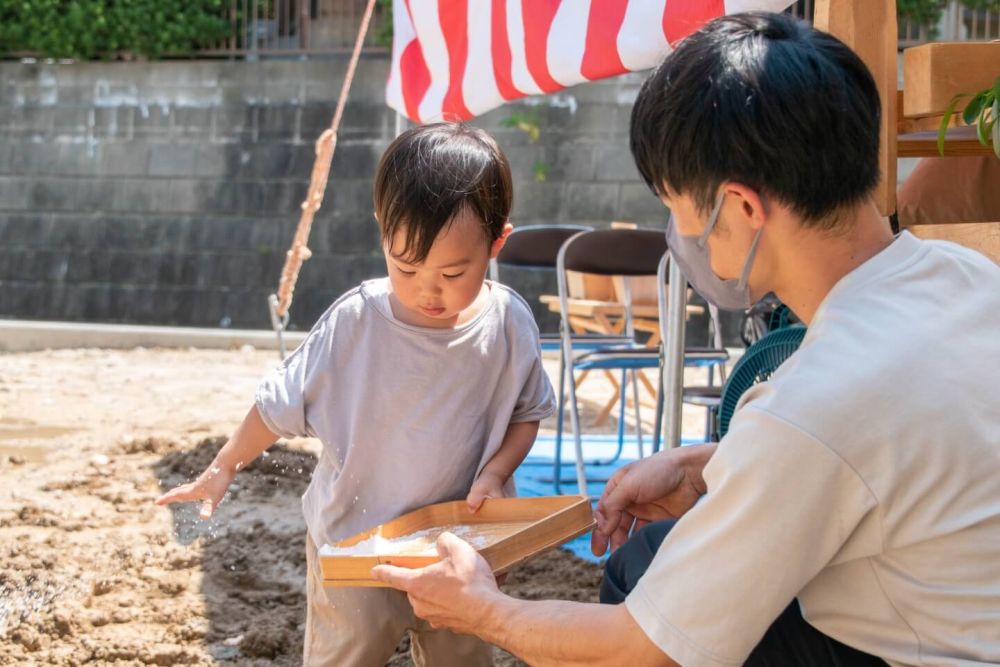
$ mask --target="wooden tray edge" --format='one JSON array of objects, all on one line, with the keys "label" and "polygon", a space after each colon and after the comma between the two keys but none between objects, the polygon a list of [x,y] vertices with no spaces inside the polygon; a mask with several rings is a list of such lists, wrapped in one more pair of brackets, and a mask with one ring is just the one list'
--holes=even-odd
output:
[{"label": "wooden tray edge", "polygon": [[[513,568],[526,562],[540,554],[567,543],[593,530],[596,525],[596,520],[589,525],[580,529],[568,537],[550,542],[541,547],[536,551],[494,568],[491,563],[491,568],[495,577],[509,572]],[[329,579],[324,578],[322,582],[323,588],[390,588],[388,584],[375,579]],[[439,559],[434,561],[439,562]]]},{"label": "wooden tray edge", "polygon": [[[387,587],[384,583],[369,577],[358,579],[356,569],[349,578],[330,578],[326,577],[330,561],[334,559],[360,560],[371,567],[381,564],[392,564],[402,567],[414,568],[425,567],[441,560],[436,556],[404,556],[386,557],[361,555],[343,556],[319,556],[323,587]],[[562,545],[592,530],[596,524],[591,515],[590,521],[573,532],[543,543],[535,550],[509,560],[503,558],[504,539],[477,552],[487,560],[496,576],[508,571],[513,567],[525,562],[539,554]],[[566,499],[577,498],[554,513],[530,522],[525,529],[529,531],[538,524],[562,515],[571,515],[580,511],[584,506],[589,514],[591,510],[590,500],[584,496],[562,496]],[[380,526],[337,543],[343,545],[356,543],[360,537],[378,533]],[[465,501],[450,501],[439,506],[456,505]],[[495,566],[491,559],[494,555],[502,557]],[[409,515],[404,515],[382,526],[399,521]],[[490,553],[498,549],[502,553],[498,554]],[[530,499],[530,496],[518,499]],[[422,511],[417,509],[413,513]]]},{"label": "wooden tray edge", "polygon": [[543,553],[567,543],[586,533],[591,532],[596,525],[596,521],[592,521],[590,524],[576,531],[569,536],[546,543],[537,550],[531,553],[515,559],[505,564],[498,564],[495,569],[491,563],[491,568],[496,576],[508,572],[513,568],[526,562]]}]

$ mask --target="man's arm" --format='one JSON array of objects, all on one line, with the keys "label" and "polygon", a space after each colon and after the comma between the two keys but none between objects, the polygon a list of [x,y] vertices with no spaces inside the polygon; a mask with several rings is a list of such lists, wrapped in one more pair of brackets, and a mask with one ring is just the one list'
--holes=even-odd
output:
[{"label": "man's arm", "polygon": [[525,601],[508,597],[498,590],[488,563],[470,546],[453,535],[445,533],[438,541],[438,551],[444,560],[429,567],[413,570],[388,566],[378,566],[372,571],[379,579],[407,593],[416,615],[429,621],[433,627],[446,627],[462,634],[474,634],[509,651],[531,665],[629,666],[634,667],[677,665],[648,638],[623,605],[605,605],[558,601]]},{"label": "man's arm", "polygon": [[473,485],[467,498],[471,511],[477,511],[487,497],[496,498],[503,497],[503,486],[526,457],[534,442],[539,428],[539,421],[511,423],[508,427],[499,449],[483,468]]},{"label": "man's arm", "polygon": [[500,594],[501,598],[493,606],[482,638],[503,648],[532,665],[621,666],[637,667],[654,666],[673,667],[678,664],[664,653],[648,638],[623,605],[607,605],[560,601],[523,601]]},{"label": "man's arm", "polygon": [[[646,635],[623,605],[613,606],[556,601],[528,602],[507,597],[498,590],[489,565],[471,546],[447,532],[439,538],[437,546],[442,560],[434,565],[414,570],[382,565],[372,569],[377,578],[407,593],[416,614],[436,627],[446,627],[460,633],[473,634],[502,647],[534,665],[675,665]],[[611,543],[613,550],[626,540],[633,523],[681,516],[689,510],[706,490],[702,471],[717,449],[714,443],[667,450],[623,467],[610,479],[596,511],[597,525],[592,538],[593,551],[600,556]]]}]

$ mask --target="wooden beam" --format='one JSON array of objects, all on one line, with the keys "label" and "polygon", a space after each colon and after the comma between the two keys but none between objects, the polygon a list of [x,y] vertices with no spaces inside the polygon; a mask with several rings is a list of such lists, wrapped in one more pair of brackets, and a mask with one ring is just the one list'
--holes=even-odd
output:
[{"label": "wooden beam", "polygon": [[896,211],[895,193],[897,168],[896,164],[897,70],[897,29],[896,4],[894,0],[816,0],[814,22],[816,28],[833,34],[856,52],[866,64],[874,77],[881,98],[880,141],[879,163],[881,180],[874,194],[875,203],[883,215],[889,216]]},{"label": "wooden beam", "polygon": [[[903,112],[906,117],[917,117],[941,115],[956,94],[977,92],[990,87],[1000,74],[1000,43],[980,42],[943,43],[928,44],[906,49],[904,53],[904,83]],[[959,104],[958,109],[964,108],[967,98]]]}]

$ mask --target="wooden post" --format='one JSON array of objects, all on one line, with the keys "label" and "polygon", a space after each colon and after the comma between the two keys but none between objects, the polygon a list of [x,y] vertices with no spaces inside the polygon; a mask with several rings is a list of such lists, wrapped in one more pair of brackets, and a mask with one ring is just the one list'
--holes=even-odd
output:
[{"label": "wooden post", "polygon": [[897,172],[897,70],[897,21],[895,0],[816,0],[814,26],[837,37],[855,51],[870,69],[879,91],[882,108],[880,123],[880,142],[879,163],[881,179],[874,194],[875,203],[883,215],[888,216],[896,212],[895,196]]},{"label": "wooden post", "polygon": [[300,48],[305,51],[308,51],[310,47],[311,14],[310,9],[311,4],[310,0],[299,0],[299,20]]}]

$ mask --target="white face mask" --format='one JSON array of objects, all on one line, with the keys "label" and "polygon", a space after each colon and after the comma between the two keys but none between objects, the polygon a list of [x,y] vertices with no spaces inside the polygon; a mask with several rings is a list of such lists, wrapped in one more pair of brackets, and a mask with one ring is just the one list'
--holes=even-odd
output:
[{"label": "white face mask", "polygon": [[745,310],[752,305],[749,287],[747,283],[763,227],[758,231],[753,240],[739,279],[721,279],[712,271],[707,239],[717,222],[725,193],[720,193],[704,231],[700,236],[683,236],[679,234],[672,219],[668,223],[666,235],[668,247],[672,256],[691,285],[705,300],[724,310]]}]

